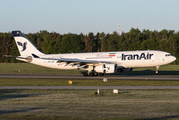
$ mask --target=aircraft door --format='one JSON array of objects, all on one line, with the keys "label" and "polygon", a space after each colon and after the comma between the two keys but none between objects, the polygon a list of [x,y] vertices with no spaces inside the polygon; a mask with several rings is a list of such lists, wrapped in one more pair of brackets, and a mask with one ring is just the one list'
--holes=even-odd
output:
[{"label": "aircraft door", "polygon": [[118,61],[121,61],[122,59],[122,55],[118,55],[117,57]]}]

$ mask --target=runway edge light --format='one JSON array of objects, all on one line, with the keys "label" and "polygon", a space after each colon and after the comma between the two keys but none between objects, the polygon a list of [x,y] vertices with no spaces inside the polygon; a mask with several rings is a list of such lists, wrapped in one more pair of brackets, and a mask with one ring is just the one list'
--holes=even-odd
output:
[{"label": "runway edge light", "polygon": [[113,93],[118,93],[118,89],[113,89]]},{"label": "runway edge light", "polygon": [[69,84],[72,84],[72,81],[68,81]]},{"label": "runway edge light", "polygon": [[98,88],[97,90],[97,94],[100,94],[100,90]]},{"label": "runway edge light", "polygon": [[107,82],[107,78],[103,78],[103,82]]}]

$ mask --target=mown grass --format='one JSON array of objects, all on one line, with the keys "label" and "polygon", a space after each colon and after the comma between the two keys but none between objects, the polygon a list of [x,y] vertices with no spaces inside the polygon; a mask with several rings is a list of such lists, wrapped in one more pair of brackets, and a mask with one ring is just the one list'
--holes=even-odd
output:
[{"label": "mown grass", "polygon": [[[27,74],[80,74],[84,71],[78,70],[63,70],[47,68],[35,65],[28,63],[0,63],[0,73],[10,73]],[[155,71],[156,69],[155,67],[152,67],[148,68],[135,68],[134,67],[133,72],[120,73],[116,73],[114,74],[125,75],[156,75]],[[179,73],[179,65],[167,65],[165,66],[161,66],[159,70],[159,75],[178,75]]]},{"label": "mown grass", "polygon": [[0,86],[179,86],[179,82],[177,81],[162,81],[144,80],[108,80],[107,82],[103,82],[103,80],[71,80],[73,84],[68,84],[68,81],[70,80],[52,79],[28,79],[10,78],[1,78],[0,81]]},{"label": "mown grass", "polygon": [[[85,119],[86,120],[90,119],[95,120],[129,120],[133,119],[137,120],[150,119],[179,119],[179,100],[178,98],[179,94],[179,90],[119,90],[119,94],[113,94],[111,90],[100,90],[101,94],[99,95],[95,95],[96,90],[0,90],[0,119],[10,119],[29,120],[40,119],[47,120],[81,120]],[[179,86],[179,81],[166,81],[132,80],[108,80],[108,82],[104,82],[101,80],[72,80],[74,84],[70,85],[68,83],[69,80],[49,79],[8,79],[0,78],[0,86],[170,86]],[[81,71],[70,70],[59,70],[41,67],[27,63],[12,63],[14,64],[0,63],[0,73],[7,73],[30,74],[81,74]],[[179,71],[179,65],[168,65],[166,66],[161,66],[160,70],[159,75],[178,75]],[[151,68],[136,68],[133,72],[129,73],[118,73],[124,75],[151,75],[155,74],[155,67]]]},{"label": "mown grass", "polygon": [[68,120],[81,120],[85,119],[86,120],[90,119],[97,120],[106,120],[111,119],[118,120],[145,119],[179,119],[179,114],[178,116],[179,111],[178,106],[179,108],[179,100],[178,98],[179,94],[179,90],[120,90],[119,94],[113,94],[111,90],[101,90],[101,95],[95,95],[96,90],[0,90],[0,119],[15,119],[28,120],[41,119],[45,120],[49,119]]},{"label": "mown grass", "polygon": [[77,70],[79,71],[75,70],[63,70],[48,68],[40,66],[34,65],[35,64],[25,63],[0,63],[0,73],[11,73],[26,74],[81,74],[81,71]]}]

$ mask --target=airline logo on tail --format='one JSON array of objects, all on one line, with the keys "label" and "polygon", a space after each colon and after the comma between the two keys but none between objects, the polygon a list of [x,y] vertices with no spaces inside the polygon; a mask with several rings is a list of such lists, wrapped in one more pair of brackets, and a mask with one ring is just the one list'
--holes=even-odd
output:
[{"label": "airline logo on tail", "polygon": [[21,52],[25,51],[26,49],[27,42],[22,43],[18,41],[17,40],[17,44],[20,46],[22,46],[22,48],[23,48]]}]

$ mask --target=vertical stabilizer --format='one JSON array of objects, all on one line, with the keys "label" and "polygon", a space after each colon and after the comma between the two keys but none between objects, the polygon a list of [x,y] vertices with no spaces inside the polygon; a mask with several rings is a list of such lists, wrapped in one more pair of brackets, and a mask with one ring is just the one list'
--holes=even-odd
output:
[{"label": "vertical stabilizer", "polygon": [[45,54],[41,52],[30,42],[32,41],[28,40],[28,38],[20,31],[12,31],[12,33],[13,35],[17,46],[20,54],[22,56],[32,56],[32,54],[40,55],[44,55]]}]

